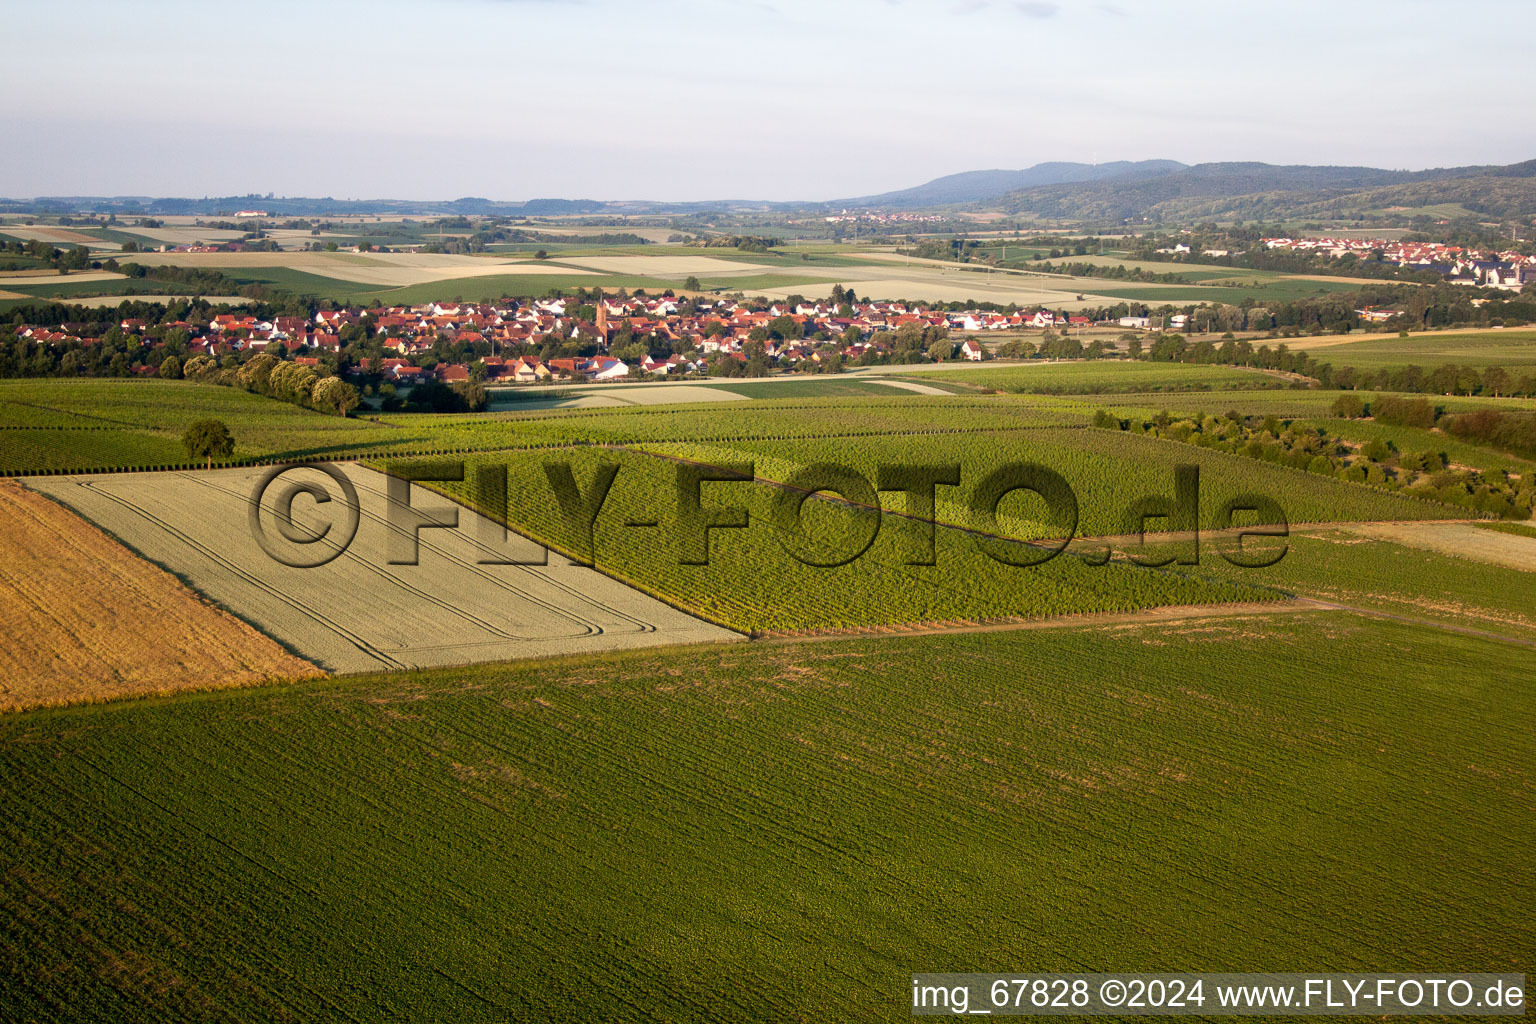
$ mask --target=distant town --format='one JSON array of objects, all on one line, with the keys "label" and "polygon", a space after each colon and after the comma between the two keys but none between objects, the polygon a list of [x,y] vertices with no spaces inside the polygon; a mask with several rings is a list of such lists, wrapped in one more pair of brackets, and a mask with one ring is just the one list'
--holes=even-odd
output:
[{"label": "distant town", "polygon": [[[1513,250],[1497,252],[1435,242],[1417,242],[1325,237],[1321,238],[1264,238],[1266,248],[1324,255],[1336,259],[1352,256],[1358,259],[1383,262],[1405,268],[1416,268],[1440,274],[1453,284],[1520,292],[1527,283],[1536,282],[1536,256]],[[1204,255],[1227,255],[1207,251]],[[1161,251],[1178,252],[1177,247]]]}]

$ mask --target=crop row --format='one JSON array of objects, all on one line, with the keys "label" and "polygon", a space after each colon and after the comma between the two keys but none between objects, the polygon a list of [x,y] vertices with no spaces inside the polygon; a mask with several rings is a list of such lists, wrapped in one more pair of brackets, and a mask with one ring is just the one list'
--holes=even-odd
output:
[{"label": "crop row", "polygon": [[1484,638],[1344,616],[1299,615],[1179,628],[1095,629],[846,641],[788,647],[734,645],[386,675],[0,717],[0,980],[7,1018],[26,1021],[309,1020],[881,1020],[902,1017],[895,965],[1004,962],[1071,971],[1086,963],[1176,963],[1189,970],[1270,970],[1277,963],[1388,963],[1417,972],[1473,962],[1495,971],[1528,970],[1533,939],[1529,722],[1533,708],[1529,656]]},{"label": "crop row", "polygon": [[1014,393],[1076,394],[1202,391],[1234,389],[1277,389],[1287,387],[1289,382],[1283,378],[1253,370],[1227,366],[1092,360],[1032,365],[1000,365],[977,369],[939,371],[930,375],[938,379]]},{"label": "crop row", "polygon": [[[1174,468],[1183,463],[1199,466],[1201,524],[1210,529],[1222,504],[1241,495],[1258,493],[1277,501],[1288,522],[1311,522],[1459,518],[1461,511],[1280,466],[1158,439],[1115,432],[1062,428],[985,432],[939,437],[879,437],[816,441],[739,442],[726,445],[648,445],[645,449],[666,455],[714,463],[753,461],[760,475],[784,481],[798,467],[830,462],[849,467],[873,481],[881,465],[954,463],[961,467],[961,487],[939,487],[936,512],[941,521],[971,528],[983,528],[970,508],[971,487],[999,467],[1013,462],[1036,463],[1061,475],[1075,493],[1079,510],[1079,534],[1094,536],[1127,533],[1126,512],[1133,501],[1149,496],[1174,496]],[[1050,535],[1043,501],[1031,497],[1007,499],[999,517],[1009,535],[1031,539]]]},{"label": "crop row", "polygon": [[[465,480],[432,485],[564,553],[589,556],[600,570],[707,619],[747,632],[943,621],[980,621],[1098,611],[1124,611],[1160,605],[1266,599],[1271,593],[1236,582],[1215,583],[1197,570],[1153,570],[1118,562],[1096,567],[1069,553],[1032,567],[1002,564],[979,548],[976,538],[957,528],[936,529],[932,565],[910,564],[926,559],[925,525],[898,517],[877,517],[828,501],[806,501],[799,526],[775,516],[774,499],[783,489],[740,481],[702,484],[700,492],[704,506],[733,505],[746,509],[747,527],[710,530],[706,564],[692,564],[700,532],[679,520],[678,463],[638,451],[579,447],[556,452],[504,452],[466,457]],[[581,493],[590,493],[600,463],[619,467],[588,540],[582,517],[563,515],[544,465],[553,461],[567,464]],[[481,468],[506,474],[507,504],[502,514],[500,493],[482,486]],[[861,550],[862,554],[835,568],[819,565]]]}]

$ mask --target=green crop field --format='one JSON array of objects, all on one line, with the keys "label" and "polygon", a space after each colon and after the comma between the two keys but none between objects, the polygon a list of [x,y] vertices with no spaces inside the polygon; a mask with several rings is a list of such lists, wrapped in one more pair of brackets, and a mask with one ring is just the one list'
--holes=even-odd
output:
[{"label": "green crop field", "polygon": [[[756,637],[742,642],[361,677],[5,714],[0,730],[0,1018],[33,1021],[232,1019],[906,1020],[910,972],[997,967],[1255,970],[1323,963],[1342,969],[1521,969],[1536,948],[1533,790],[1528,753],[1536,626],[1536,539],[1464,524],[1468,509],[1147,434],[1089,427],[1100,407],[1131,420],[1229,410],[1301,419],[1356,441],[1383,439],[1489,469],[1531,467],[1443,434],[1330,416],[1337,391],[1241,388],[1273,377],[1225,367],[1099,362],[949,368],[895,379],[940,384],[953,395],[903,393],[870,376],[710,382],[750,401],[339,419],[229,388],[159,380],[0,381],[0,469],[14,473],[182,465],[180,430],[207,415],[231,426],[238,461],[355,457],[397,473],[462,459],[465,479],[426,485],[667,604]],[[1228,497],[1273,497],[1292,526],[1281,561],[1262,570],[1234,567],[1203,537],[1197,563],[1146,568],[1123,530],[1134,498],[1174,495],[1176,465],[1198,466],[1202,531]],[[936,488],[931,565],[922,508],[893,488],[872,497],[882,512],[817,497],[784,520],[785,481],[827,462],[877,481],[881,465],[958,465],[962,484]],[[1062,527],[1025,491],[1002,499],[994,521],[971,507],[979,480],[1007,461],[1048,466],[1074,489],[1085,538],[1041,566],[1007,565],[987,553],[1033,560]],[[759,480],[702,483],[702,506],[745,508],[746,527],[710,530],[706,564],[697,564],[676,498],[681,467],[752,463]],[[547,467],[564,462],[586,495],[602,464],[618,471],[591,531],[557,499]],[[1536,402],[1435,398],[1443,408],[1531,408]],[[507,474],[505,505],[479,483],[483,468]],[[982,393],[1027,383],[1064,394]]]},{"label": "green crop field", "polygon": [[[1181,412],[1200,410],[1216,413],[1235,408],[1249,414],[1313,418],[1330,418],[1332,405],[1340,396],[1340,391],[1321,389],[1306,390],[1287,389],[1259,391],[1214,391],[1207,393],[1172,393],[1151,397],[1107,395],[1103,398],[1057,399],[1054,407],[1064,410],[1086,410],[1091,414],[1095,408],[1110,408],[1125,416],[1144,413],[1148,416],[1163,408]],[[1423,397],[1441,411],[1453,413],[1477,409],[1536,410],[1536,399],[1430,395]],[[1368,403],[1375,396],[1375,392],[1360,392],[1359,397]],[[1032,404],[1046,403],[1046,398],[1032,398]]]},{"label": "green crop field", "polygon": [[[1043,465],[1061,474],[1076,495],[1079,535],[1102,536],[1126,532],[1128,506],[1137,497],[1173,494],[1176,464],[1199,467],[1201,520],[1209,524],[1224,501],[1249,493],[1272,494],[1290,523],[1461,518],[1464,510],[1222,453],[1116,432],[1035,426],[1027,429],[860,432],[795,440],[739,438],[712,444],[602,441],[600,446],[469,455],[463,481],[436,487],[558,550],[590,560],[602,571],[703,617],[745,632],[847,627],[926,621],[979,621],[1203,602],[1270,600],[1275,595],[1237,580],[1219,588],[1201,567],[1154,571],[1120,562],[1094,567],[1070,552],[1037,567],[1005,566],[979,549],[970,530],[1038,542],[1062,535],[1037,498],[1001,505],[993,524],[970,508],[977,483],[1006,461]],[[829,502],[808,503],[803,534],[773,519],[772,499],[797,470],[820,463],[836,463],[876,482],[881,465],[959,465],[961,486],[936,493],[934,565],[911,564],[924,559],[923,530],[897,515],[870,527],[870,516]],[[709,484],[713,501],[739,504],[749,512],[747,529],[718,531],[709,544],[707,564],[689,564],[675,498],[679,461],[722,467],[751,464],[764,483]],[[552,459],[569,464],[579,486],[586,488],[602,464],[617,466],[615,482],[590,532],[562,516],[543,469]],[[493,465],[509,479],[509,509],[492,507],[476,483],[478,472]],[[889,491],[882,507],[894,513],[923,514]],[[805,553],[812,563],[837,562],[850,552],[863,552],[846,565],[805,564],[794,552]],[[409,463],[379,463],[404,472]]]},{"label": "green crop field", "polygon": [[[1536,574],[1463,557],[1456,557],[1384,541],[1368,541],[1346,529],[1321,528],[1292,533],[1285,557],[1272,567],[1257,569],[1236,568],[1217,561],[1210,563],[1214,574],[1247,584],[1274,587],[1289,596],[1300,596],[1439,625],[1514,638],[1527,644],[1536,643]],[[1534,539],[1536,532],[1528,524],[1500,522],[1472,525]]]},{"label": "green crop field", "polygon": [[889,385],[868,379],[849,379],[838,376],[824,376],[818,375],[790,381],[743,381],[729,380],[708,385],[733,393],[756,399],[824,398],[835,397],[893,397],[899,392]]},{"label": "green crop field", "polygon": [[[580,448],[466,456],[463,481],[432,485],[559,551],[590,561],[604,573],[707,619],[743,632],[838,628],[934,621],[980,621],[1197,603],[1272,600],[1271,592],[1237,583],[1214,583],[1197,569],[1154,570],[1119,562],[1097,567],[1069,552],[1032,567],[1000,563],[983,551],[963,528],[937,527],[931,565],[913,564],[927,559],[922,525],[890,516],[870,532],[871,514],[819,501],[806,505],[803,534],[773,519],[771,501],[780,489],[750,482],[703,484],[704,502],[736,504],[748,510],[747,528],[714,530],[705,553],[694,555],[679,511],[677,462],[630,449]],[[552,460],[569,465],[579,487],[588,488],[601,463],[619,467],[591,534],[562,514],[543,467]],[[477,484],[481,470],[492,467],[506,474],[509,512],[492,506]],[[1043,532],[1017,515],[1004,524],[1006,535],[1030,540]],[[1017,542],[995,541],[1009,559],[1024,560],[1039,553]],[[410,473],[411,462],[382,460],[381,468]],[[657,449],[692,456],[712,454],[685,446]],[[836,446],[813,443],[826,459],[838,459]],[[850,553],[858,555],[846,564],[831,565]]]},{"label": "green crop field", "polygon": [[[1107,298],[1140,301],[1155,306],[1163,304],[1240,303],[1245,300],[1284,302],[1307,298],[1338,291],[1354,291],[1360,288],[1359,283],[1343,280],[1333,281],[1293,277],[1289,278],[1271,278],[1258,282],[1233,285],[1211,284],[1185,286],[1171,285],[1137,285],[1100,278],[1077,278],[1083,291]],[[1227,273],[1222,278],[1231,278],[1233,274]]]},{"label": "green crop field", "polygon": [[[1172,494],[1175,465],[1199,466],[1202,505],[1207,513],[1240,494],[1260,492],[1275,495],[1290,522],[1323,522],[1450,518],[1462,515],[1441,506],[1381,490],[1342,486],[1335,480],[1224,453],[1123,432],[1064,428],[1034,428],[945,435],[878,435],[830,440],[746,441],[720,445],[647,445],[648,450],[713,465],[752,460],[763,477],[784,481],[798,468],[831,460],[875,479],[878,466],[907,462],[924,465],[955,463],[961,467],[962,486],[939,492],[939,519],[978,530],[983,526],[968,513],[969,494],[965,482],[978,480],[1002,462],[1027,462],[1049,467],[1063,476],[1078,497],[1080,533],[1089,537],[1123,533],[1123,514],[1133,495]],[[1030,538],[1051,536],[1044,523],[1030,516],[1005,517],[1009,535]]]},{"label": "green crop field", "polygon": [[1528,907],[1536,894],[1536,809],[1528,766],[1532,652],[1483,638],[1319,613],[1194,623],[698,649],[393,675],[0,717],[0,922],[0,969],[8,1017],[36,1021],[322,1018],[360,1020],[907,1020],[913,970],[1139,968],[1258,971],[1320,963],[1336,970],[1527,970],[1536,935]]},{"label": "green crop field", "polygon": [[1437,333],[1413,334],[1406,338],[1380,335],[1315,348],[1312,353],[1315,358],[1332,364],[1373,370],[1417,365],[1427,370],[1449,363],[1479,367],[1498,366],[1515,371],[1536,366],[1536,331],[1509,329],[1464,333]]},{"label": "green crop field", "polygon": [[[285,19],[229,3],[11,3],[0,212],[0,1024],[851,1024],[1008,1015],[1425,1021],[1525,1015],[1536,970],[1536,288],[1511,284],[1536,265],[1536,163],[1482,163],[1531,133],[1530,4],[1434,5],[982,0],[671,4],[576,0],[308,4]],[[1463,85],[1399,86],[1395,64],[1462,68]]]},{"label": "green crop field", "polygon": [[1288,387],[1290,382],[1277,375],[1237,367],[1111,360],[1091,360],[1079,362],[1012,364],[999,363],[986,366],[924,373],[913,380],[924,381],[932,378],[957,384],[1017,393],[1070,394],[1089,394],[1122,392],[1207,391]]},{"label": "green crop field", "polygon": [[0,472],[21,473],[41,471],[143,468],[185,463],[188,459],[180,441],[181,433],[192,420],[211,417],[226,422],[236,440],[235,459],[318,457],[377,449],[418,450],[433,446],[427,433],[320,414],[243,391],[177,381],[145,380],[73,379],[0,381]]}]

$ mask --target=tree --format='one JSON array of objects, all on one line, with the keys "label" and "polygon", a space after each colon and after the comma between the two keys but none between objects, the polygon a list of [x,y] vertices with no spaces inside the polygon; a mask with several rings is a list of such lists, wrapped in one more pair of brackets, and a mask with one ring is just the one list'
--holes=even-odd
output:
[{"label": "tree", "polygon": [[284,361],[271,371],[268,381],[268,386],[272,396],[287,401],[302,403],[310,401],[318,375],[309,367],[293,362]]},{"label": "tree", "polygon": [[485,385],[475,381],[456,381],[451,387],[464,406],[464,410],[473,413],[483,410],[490,402],[490,391],[485,390]]},{"label": "tree", "polygon": [[697,276],[689,275],[684,282],[684,290],[696,292],[702,290],[701,282]]},{"label": "tree", "polygon": [[1511,378],[1507,371],[1499,367],[1491,367],[1482,374],[1482,387],[1484,391],[1490,392],[1496,397],[1500,397],[1509,392],[1511,388]]},{"label": "tree", "polygon": [[204,354],[188,358],[182,367],[182,374],[189,380],[199,380],[210,374],[217,372],[218,366],[214,360]]},{"label": "tree", "polygon": [[237,378],[241,386],[263,393],[267,390],[269,379],[274,369],[281,361],[272,353],[262,352],[249,359],[238,371]]},{"label": "tree", "polygon": [[169,355],[161,362],[158,371],[158,377],[165,379],[180,379],[182,375],[182,363],[175,355]]},{"label": "tree", "polygon": [[191,458],[205,458],[210,469],[214,457],[225,458],[231,455],[234,449],[234,441],[227,426],[220,420],[208,418],[197,420],[189,424],[182,435],[182,442]]},{"label": "tree", "polygon": [[318,409],[335,412],[338,416],[345,416],[358,406],[360,397],[355,387],[335,376],[328,376],[316,383],[313,388],[311,401]]},{"label": "tree", "polygon": [[1365,407],[1363,400],[1356,394],[1339,395],[1332,404],[1332,412],[1336,417],[1350,419],[1358,419],[1364,415]]}]

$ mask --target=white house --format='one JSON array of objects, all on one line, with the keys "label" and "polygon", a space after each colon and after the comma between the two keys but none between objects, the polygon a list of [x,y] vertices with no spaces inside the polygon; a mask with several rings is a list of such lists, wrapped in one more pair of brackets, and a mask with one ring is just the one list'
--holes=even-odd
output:
[{"label": "white house", "polygon": [[608,380],[621,379],[627,377],[629,370],[629,366],[620,359],[608,357],[600,357],[592,361],[590,375],[592,380]]}]

